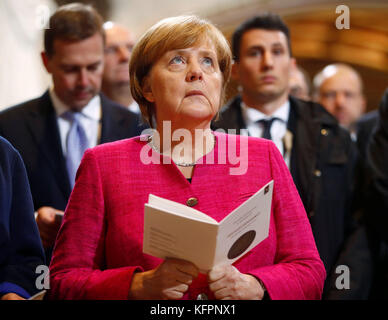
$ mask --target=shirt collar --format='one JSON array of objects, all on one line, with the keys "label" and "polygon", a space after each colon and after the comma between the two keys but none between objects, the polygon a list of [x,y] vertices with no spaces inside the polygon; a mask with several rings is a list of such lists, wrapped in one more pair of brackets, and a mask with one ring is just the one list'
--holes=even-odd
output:
[{"label": "shirt collar", "polygon": [[[82,115],[88,118],[93,120],[98,121],[101,119],[101,100],[99,95],[96,95],[96,96],[92,98],[86,106],[80,111]],[[54,90],[54,87],[50,87],[49,94],[54,108],[58,117],[60,117],[66,112],[70,110],[70,108],[64,103],[60,99],[56,94]]]},{"label": "shirt collar", "polygon": [[286,102],[271,115],[269,116],[256,109],[249,107],[242,101],[241,102],[242,109],[245,120],[247,120],[250,122],[254,123],[260,120],[265,119],[269,119],[274,117],[279,119],[286,123],[288,122],[289,115],[290,109],[290,104],[288,99]]}]

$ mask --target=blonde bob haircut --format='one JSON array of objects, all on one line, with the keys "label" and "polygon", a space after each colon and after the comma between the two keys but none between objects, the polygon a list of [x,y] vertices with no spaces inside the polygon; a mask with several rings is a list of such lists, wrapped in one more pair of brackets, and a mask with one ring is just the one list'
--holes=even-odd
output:
[{"label": "blonde bob haircut", "polygon": [[222,33],[212,24],[208,21],[195,16],[178,16],[161,20],[147,31],[140,39],[135,46],[132,52],[129,69],[130,75],[130,85],[133,98],[139,104],[143,117],[152,128],[155,114],[155,109],[154,104],[150,102],[144,97],[142,88],[145,79],[154,64],[167,52],[173,50],[189,48],[204,41],[210,41],[214,46],[216,50],[219,67],[223,75],[223,82],[221,94],[220,104],[224,103],[225,93],[225,89],[231,73],[231,65],[232,57],[229,45]]}]

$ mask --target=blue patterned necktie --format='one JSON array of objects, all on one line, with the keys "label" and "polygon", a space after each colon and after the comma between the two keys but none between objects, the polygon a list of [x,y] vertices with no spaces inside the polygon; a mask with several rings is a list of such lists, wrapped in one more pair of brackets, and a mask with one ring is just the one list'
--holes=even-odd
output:
[{"label": "blue patterned necktie", "polygon": [[270,132],[272,124],[274,120],[278,120],[278,118],[274,117],[275,118],[267,119],[263,119],[256,121],[259,123],[263,124],[263,129],[262,138],[263,138],[267,139],[272,140],[272,137]]},{"label": "blue patterned necktie", "polygon": [[85,150],[88,148],[88,140],[85,132],[80,121],[80,117],[82,116],[80,112],[72,112],[70,111],[65,114],[66,119],[71,120],[71,126],[67,136],[66,144],[67,148],[66,163],[71,189],[74,186],[76,173],[80,163]]}]

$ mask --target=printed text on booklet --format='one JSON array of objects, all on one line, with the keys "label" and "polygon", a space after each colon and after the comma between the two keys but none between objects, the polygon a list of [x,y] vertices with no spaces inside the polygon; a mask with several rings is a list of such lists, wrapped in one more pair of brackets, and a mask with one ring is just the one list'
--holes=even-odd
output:
[{"label": "printed text on booklet", "polygon": [[220,264],[231,264],[243,255],[252,249],[268,236],[273,188],[273,179],[251,197],[225,217],[220,223],[207,215],[191,207],[150,194],[148,202],[145,206],[144,227],[143,252],[159,258],[178,258],[192,262],[202,271],[207,271]]}]

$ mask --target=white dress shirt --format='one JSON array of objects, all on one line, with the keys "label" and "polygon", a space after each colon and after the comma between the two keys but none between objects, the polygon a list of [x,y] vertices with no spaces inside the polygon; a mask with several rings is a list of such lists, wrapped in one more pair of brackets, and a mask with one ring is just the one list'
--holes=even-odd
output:
[{"label": "white dress shirt", "polygon": [[[88,139],[89,148],[93,147],[97,145],[100,138],[101,132],[101,119],[102,115],[100,95],[96,95],[80,112],[82,116],[80,119],[81,125],[82,125]],[[67,153],[67,145],[66,140],[71,126],[71,122],[63,116],[65,112],[70,110],[58,97],[52,87],[49,92],[50,96],[52,102],[57,115],[58,126],[60,134],[61,144],[64,156],[66,157]]]},{"label": "white dress shirt", "polygon": [[264,119],[268,120],[274,117],[278,119],[273,122],[270,130],[272,139],[282,155],[284,155],[284,144],[283,140],[286,134],[287,130],[287,125],[289,116],[290,108],[290,104],[288,100],[270,116],[267,115],[261,112],[256,109],[248,107],[244,102],[241,103],[243,118],[247,126],[248,131],[250,136],[257,137],[262,137],[264,127],[262,123],[257,123],[257,121]]}]

